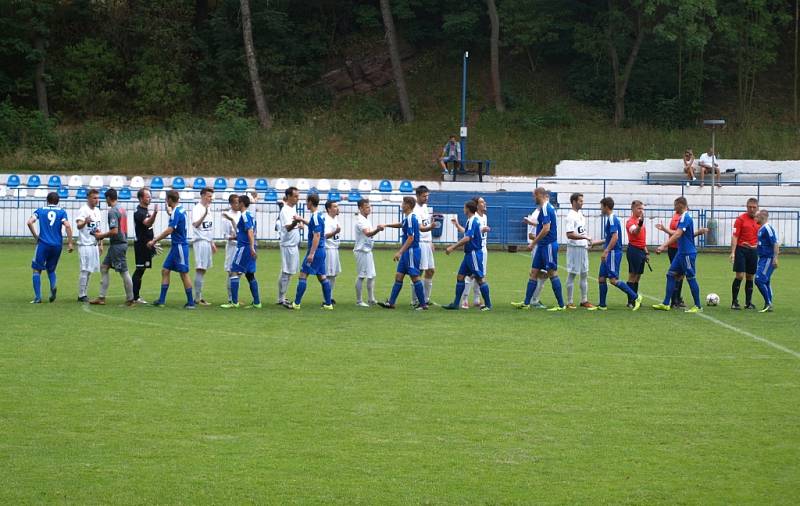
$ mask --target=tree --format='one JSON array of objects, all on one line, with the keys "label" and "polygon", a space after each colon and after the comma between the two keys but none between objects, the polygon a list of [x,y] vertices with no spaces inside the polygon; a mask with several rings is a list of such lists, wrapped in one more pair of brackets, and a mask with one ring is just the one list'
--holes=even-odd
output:
[{"label": "tree", "polygon": [[241,0],[241,7],[242,27],[246,59],[258,115],[259,123],[262,128],[269,129],[272,127],[272,120],[267,105],[262,88],[258,69],[258,65],[253,42],[251,16],[249,0]]},{"label": "tree", "polygon": [[501,112],[505,111],[505,105],[502,97],[499,64],[499,42],[500,22],[496,5],[495,0],[486,0],[491,27],[490,46],[490,53],[492,84],[495,107],[497,111]]},{"label": "tree", "polygon": [[398,44],[391,8],[389,0],[380,0],[381,11],[385,29],[385,33],[389,50],[396,87],[403,120],[406,124],[412,122],[414,118],[413,113],[410,106]]}]

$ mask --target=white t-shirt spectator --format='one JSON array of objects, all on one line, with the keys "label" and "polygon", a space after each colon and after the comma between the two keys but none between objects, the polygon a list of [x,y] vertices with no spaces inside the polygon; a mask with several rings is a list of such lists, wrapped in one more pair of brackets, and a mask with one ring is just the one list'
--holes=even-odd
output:
[{"label": "white t-shirt spectator", "polygon": [[712,167],[713,162],[716,161],[718,166],[719,164],[719,158],[718,154],[715,158],[712,158],[712,156],[706,152],[707,153],[703,153],[699,159],[699,165],[702,165],[708,167]]}]

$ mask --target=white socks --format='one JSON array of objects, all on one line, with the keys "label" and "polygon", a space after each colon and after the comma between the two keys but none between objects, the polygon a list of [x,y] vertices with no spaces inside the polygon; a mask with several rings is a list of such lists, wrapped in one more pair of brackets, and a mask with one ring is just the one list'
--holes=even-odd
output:
[{"label": "white socks", "polygon": [[203,299],[202,295],[202,291],[204,279],[204,272],[196,271],[195,279],[194,284],[195,296],[195,300],[198,301]]},{"label": "white socks", "polygon": [[87,271],[80,271],[79,278],[79,297],[85,297],[87,296],[89,280],[91,272]]},{"label": "white socks", "polygon": [[278,302],[285,301],[291,276],[289,273],[281,272],[279,277],[278,284]]},{"label": "white socks", "polygon": [[106,297],[107,292],[109,285],[109,270],[101,270],[101,282],[99,296],[102,299]]},{"label": "white socks", "polygon": [[588,273],[581,273],[580,278],[581,302],[588,302]]},{"label": "white socks", "polygon": [[129,271],[119,273],[122,278],[126,295],[126,301],[133,301],[133,285],[132,280]]},{"label": "white socks", "polygon": [[375,294],[375,277],[371,278],[367,278],[367,282],[368,302],[371,303],[376,303],[377,301]]}]

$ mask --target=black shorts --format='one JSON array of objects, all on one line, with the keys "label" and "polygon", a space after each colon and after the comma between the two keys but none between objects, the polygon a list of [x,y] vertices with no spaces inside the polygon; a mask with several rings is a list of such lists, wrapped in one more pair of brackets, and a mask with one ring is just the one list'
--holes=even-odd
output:
[{"label": "black shorts", "polygon": [[758,258],[756,249],[740,246],[736,246],[733,266],[733,272],[754,275],[757,270]]},{"label": "black shorts", "polygon": [[154,255],[154,249],[148,248],[146,243],[140,243],[136,242],[138,243],[134,243],[135,261],[136,268],[143,268],[148,269],[152,267],[152,259]]},{"label": "black shorts", "polygon": [[629,274],[644,274],[645,262],[647,256],[645,250],[634,246],[629,245],[627,248],[626,255],[629,268],[628,270]]}]

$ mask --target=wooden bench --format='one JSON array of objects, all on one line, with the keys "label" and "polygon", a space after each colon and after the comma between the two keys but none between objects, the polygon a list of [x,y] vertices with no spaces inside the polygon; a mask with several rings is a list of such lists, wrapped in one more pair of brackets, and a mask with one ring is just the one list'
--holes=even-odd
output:
[{"label": "wooden bench", "polygon": [[[782,173],[763,173],[731,172],[723,172],[715,178],[721,185],[745,185],[749,184],[758,185],[780,185]],[[688,183],[692,185],[700,185],[701,181],[698,174],[696,181],[689,181],[685,174],[676,172],[668,172],[648,171],[646,174],[646,184],[651,185],[683,185]],[[711,184],[711,175],[706,173],[705,184]]]},{"label": "wooden bench", "polygon": [[462,160],[458,161],[450,161],[445,163],[449,169],[452,163],[451,175],[452,177],[452,181],[456,181],[458,175],[474,174],[478,176],[478,181],[483,182],[483,176],[489,174],[491,169],[492,160]]}]

